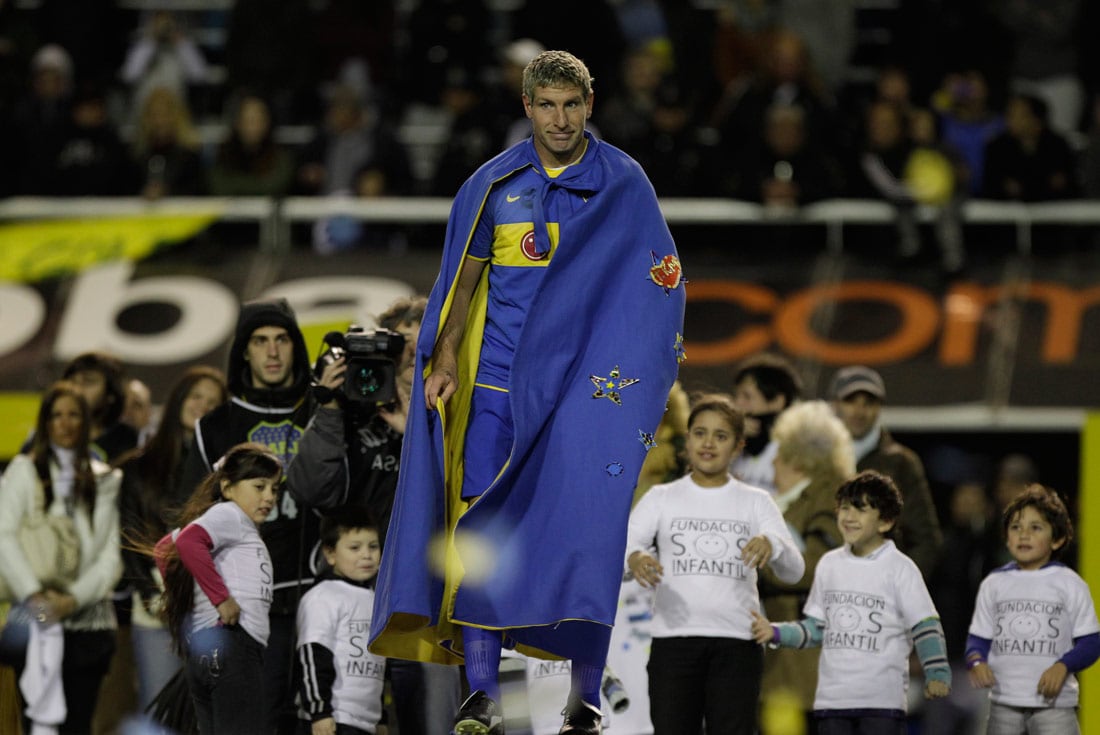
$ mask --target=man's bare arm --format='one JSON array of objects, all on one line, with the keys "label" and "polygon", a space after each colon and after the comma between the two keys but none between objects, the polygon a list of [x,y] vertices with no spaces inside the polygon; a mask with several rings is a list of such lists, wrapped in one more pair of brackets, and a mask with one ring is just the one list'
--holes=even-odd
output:
[{"label": "man's bare arm", "polygon": [[473,292],[476,288],[486,265],[486,261],[466,258],[463,263],[449,313],[446,321],[433,349],[431,360],[431,371],[425,380],[424,393],[428,410],[434,410],[439,400],[446,402],[457,388],[458,381],[457,358],[458,348],[463,337],[466,320]]}]

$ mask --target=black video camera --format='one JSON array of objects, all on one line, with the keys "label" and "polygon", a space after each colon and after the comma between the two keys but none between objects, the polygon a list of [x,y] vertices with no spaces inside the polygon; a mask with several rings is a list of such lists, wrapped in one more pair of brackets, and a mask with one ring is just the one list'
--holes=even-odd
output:
[{"label": "black video camera", "polygon": [[346,358],[346,369],[341,403],[350,408],[371,413],[377,406],[394,402],[397,398],[396,381],[400,359],[404,351],[405,339],[401,333],[379,327],[369,331],[358,325],[351,325],[345,334],[330,331],[323,340],[330,346],[319,358],[315,367],[315,375],[319,378],[324,367],[342,356]]}]

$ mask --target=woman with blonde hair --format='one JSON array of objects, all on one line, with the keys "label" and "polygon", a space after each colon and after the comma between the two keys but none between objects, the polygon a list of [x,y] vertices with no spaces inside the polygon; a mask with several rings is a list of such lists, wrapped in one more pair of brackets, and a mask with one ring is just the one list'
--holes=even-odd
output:
[{"label": "woman with blonde hair", "polygon": [[187,102],[169,87],[156,87],[146,95],[140,109],[133,144],[133,155],[140,171],[144,171],[144,180],[141,195],[152,200],[168,196],[192,196],[205,194],[205,173],[200,152],[200,137],[193,124]]},{"label": "woman with blonde hair", "polygon": [[[800,619],[802,607],[811,586],[816,565],[824,553],[842,544],[835,518],[835,492],[840,485],[855,475],[855,460],[850,435],[829,404],[823,401],[808,401],[794,404],[777,417],[770,436],[778,445],[774,462],[776,493],[775,499],[805,560],[805,574],[794,584],[781,581],[765,567],[760,574],[760,594],[765,617],[769,619]],[[781,693],[794,697],[808,718],[812,709],[816,685],[819,649],[781,649],[767,652],[761,691],[764,702]]]}]

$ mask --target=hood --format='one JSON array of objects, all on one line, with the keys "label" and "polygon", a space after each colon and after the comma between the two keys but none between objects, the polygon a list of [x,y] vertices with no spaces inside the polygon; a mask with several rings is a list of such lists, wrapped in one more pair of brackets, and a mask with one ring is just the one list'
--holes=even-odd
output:
[{"label": "hood", "polygon": [[[241,306],[234,338],[229,355],[227,375],[230,393],[256,405],[267,406],[291,406],[298,402],[308,390],[311,378],[308,351],[294,312],[285,298],[248,301]],[[285,328],[293,341],[293,383],[287,388],[272,389],[252,386],[251,372],[244,358],[248,341],[254,330],[265,326],[273,326]]]}]

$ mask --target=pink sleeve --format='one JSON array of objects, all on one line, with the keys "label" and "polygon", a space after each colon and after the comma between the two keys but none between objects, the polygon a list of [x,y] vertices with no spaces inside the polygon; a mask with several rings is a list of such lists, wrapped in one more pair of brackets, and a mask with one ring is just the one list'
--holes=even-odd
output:
[{"label": "pink sleeve", "polygon": [[181,561],[186,569],[190,572],[201,589],[215,607],[228,598],[229,593],[224,581],[216,568],[211,552],[213,541],[205,529],[198,524],[190,524],[179,533],[175,542]]}]

